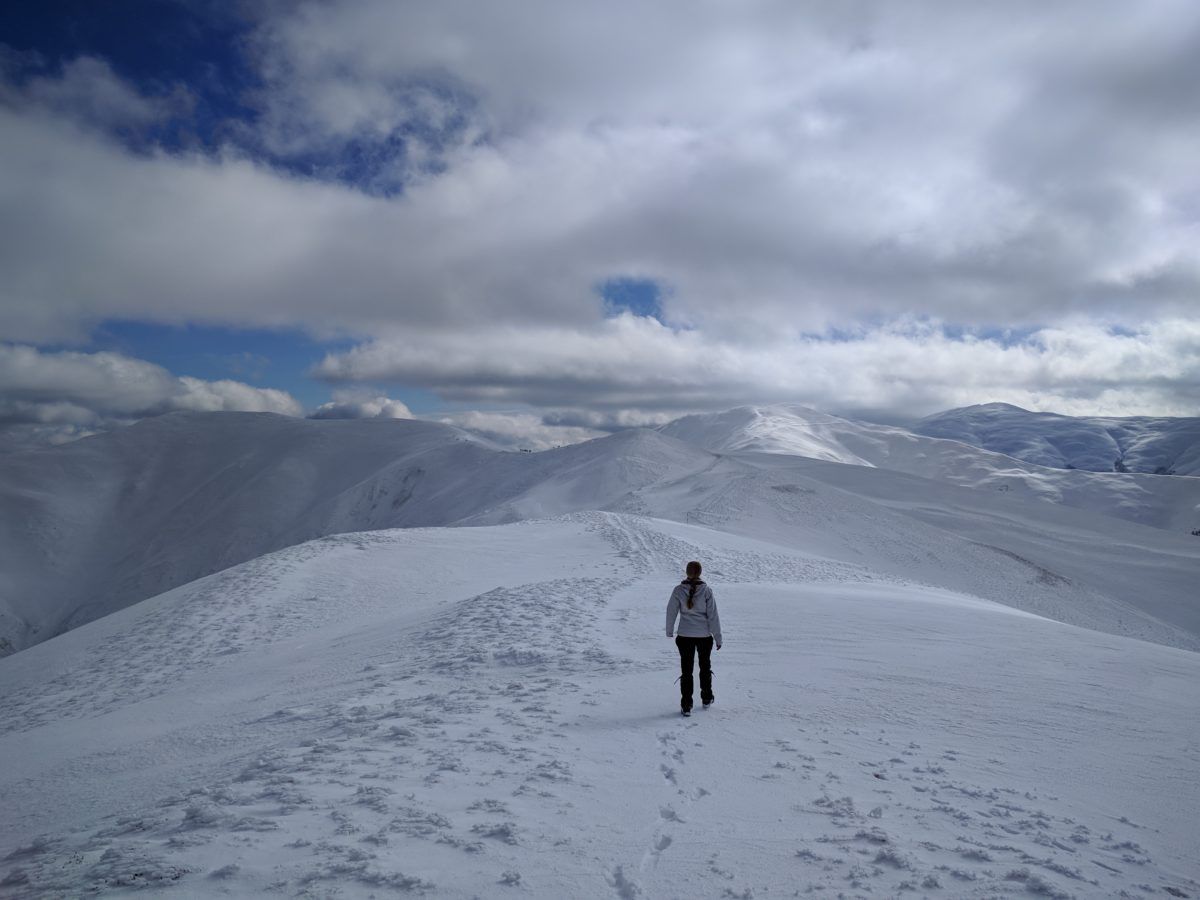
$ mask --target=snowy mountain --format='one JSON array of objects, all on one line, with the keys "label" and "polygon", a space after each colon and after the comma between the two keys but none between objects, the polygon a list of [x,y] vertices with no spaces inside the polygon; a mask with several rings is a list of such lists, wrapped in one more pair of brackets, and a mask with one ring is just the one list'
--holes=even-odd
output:
[{"label": "snowy mountain", "polygon": [[877,465],[876,459],[886,455],[894,440],[912,440],[904,430],[853,422],[797,404],[777,404],[763,407],[740,407],[720,412],[685,416],[660,427],[659,432],[715,452],[724,454],[748,451],[785,454],[856,465]]},{"label": "snowy mountain", "polygon": [[1200,476],[1200,418],[1131,417],[1127,418],[1075,417],[1029,411],[1005,403],[991,403],[946,411],[922,420],[913,430],[925,435],[960,441],[1043,466],[1103,472],[1124,472]]},{"label": "snowy mountain", "polygon": [[743,407],[719,413],[687,416],[662,426],[659,432],[720,454],[762,453],[800,457],[889,470],[978,489],[1064,505],[1107,516],[1114,516],[1161,528],[1187,532],[1200,527],[1200,480],[1164,479],[1134,474],[1111,477],[1106,473],[1064,470],[1027,462],[959,440],[925,436],[902,428],[848,420],[791,403],[757,407]]},{"label": "snowy mountain", "polygon": [[[767,897],[801,893],[855,896],[1198,896],[1194,826],[1200,746],[1194,687],[1200,682],[1200,542],[1181,526],[1197,514],[1191,479],[1049,469],[955,442],[785,407],[744,408],[539,453],[505,452],[458,429],[420,421],[305,421],[264,414],[176,414],[54,449],[0,458],[0,548],[5,628],[22,651],[0,659],[0,896],[20,898],[120,894],[150,886],[186,897],[263,896]],[[665,599],[687,559],[701,559],[721,605],[726,644],[715,658],[717,705],[685,721],[677,715],[677,653],[662,631]]]},{"label": "snowy mountain", "polygon": [[606,506],[655,479],[675,477],[710,463],[710,455],[649,431],[636,431],[536,454],[505,452],[452,426],[416,420],[305,420],[265,413],[176,413],[58,447],[0,457],[0,652],[25,647],[176,586],[262,554],[331,533],[382,528],[506,521]]},{"label": "snowy mountain", "polygon": [[[611,509],[691,521],[725,520],[753,497],[774,524],[839,558],[855,559],[864,538],[886,548],[907,534],[910,547],[888,571],[925,580],[960,570],[937,549],[959,544],[958,519],[1001,505],[1000,516],[1059,525],[1066,506],[1104,515],[1099,526],[1077,513],[1069,527],[1085,529],[1101,547],[1110,540],[1110,516],[1184,533],[1200,525],[1200,481],[1044,469],[962,444],[783,406],[739,410],[682,419],[657,431],[633,430],[539,454],[506,452],[454,427],[422,421],[305,420],[254,413],[177,413],[56,448],[0,457],[0,648],[20,649],[182,584],[266,553],[328,534],[395,527],[496,524],[577,511]],[[1155,566],[1130,565],[1142,580],[1099,588],[1108,601],[1094,604],[1088,623],[1178,645],[1169,628],[1160,634],[1157,594],[1145,595],[1146,584],[1163,584],[1169,607],[1180,565],[1153,555]],[[841,499],[826,508],[796,502],[800,483],[836,488]],[[1023,533],[1000,527],[986,541],[1027,559],[1031,552]],[[1098,615],[1112,603],[1150,612],[1155,621],[1147,630],[1118,613]],[[954,585],[1009,604],[1005,578],[985,587],[968,580]],[[929,514],[934,496],[957,511],[939,521]],[[870,468],[914,477],[875,477]],[[1054,616],[1071,622],[1075,603]],[[1026,499],[1054,500],[1026,509]],[[913,569],[909,556],[930,561]],[[1157,547],[1159,536],[1136,543]],[[972,488],[946,491],[947,482]]]}]

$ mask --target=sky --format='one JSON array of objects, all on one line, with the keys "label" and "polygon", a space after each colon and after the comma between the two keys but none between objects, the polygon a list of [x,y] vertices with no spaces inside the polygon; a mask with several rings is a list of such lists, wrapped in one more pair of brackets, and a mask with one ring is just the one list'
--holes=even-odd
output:
[{"label": "sky", "polygon": [[940,1],[801,0],[494,4],[483,0],[308,2],[185,0],[16,0],[0,10],[0,448],[15,449],[70,439],[176,409],[259,410],[301,416],[432,417],[479,429],[511,445],[540,448],[703,410],[786,401],[879,421],[905,421],[953,407],[997,401],[1073,415],[1200,415],[1200,60],[1200,6],[1190,0],[1015,2],[1000,6]]}]

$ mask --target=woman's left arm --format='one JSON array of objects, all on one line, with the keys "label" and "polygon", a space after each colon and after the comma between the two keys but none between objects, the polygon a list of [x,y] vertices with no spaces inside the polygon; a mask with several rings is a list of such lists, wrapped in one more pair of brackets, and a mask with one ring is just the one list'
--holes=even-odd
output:
[{"label": "woman's left arm", "polygon": [[715,646],[719,650],[723,643],[719,616],[715,596],[710,587],[708,601],[708,619],[711,632],[715,640]]}]

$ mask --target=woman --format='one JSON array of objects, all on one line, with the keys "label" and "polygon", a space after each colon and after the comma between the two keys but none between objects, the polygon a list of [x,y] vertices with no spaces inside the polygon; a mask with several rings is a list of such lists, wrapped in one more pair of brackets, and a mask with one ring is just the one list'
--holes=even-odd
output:
[{"label": "woman", "polygon": [[679,622],[678,635],[675,639],[681,662],[681,710],[683,716],[690,716],[693,700],[693,668],[695,656],[699,651],[701,699],[705,709],[714,702],[710,658],[714,643],[718,651],[722,645],[720,622],[713,592],[700,577],[703,568],[697,560],[686,564],[686,577],[672,592],[666,609],[666,635],[673,638],[677,617]]}]

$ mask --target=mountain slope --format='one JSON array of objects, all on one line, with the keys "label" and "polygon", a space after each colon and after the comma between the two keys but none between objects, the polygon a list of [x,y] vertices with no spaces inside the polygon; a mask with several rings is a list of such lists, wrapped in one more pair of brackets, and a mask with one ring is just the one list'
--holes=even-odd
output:
[{"label": "mountain slope", "polygon": [[1038,465],[957,440],[916,434],[903,428],[851,421],[789,403],[759,407],[743,407],[721,413],[688,416],[662,426],[660,432],[721,454],[753,452],[794,456],[891,470],[943,482],[1041,500],[1184,533],[1200,527],[1200,479],[1163,479],[1152,476],[1065,470]]},{"label": "mountain slope", "polygon": [[326,534],[400,526],[442,525],[470,521],[499,521],[601,507],[659,477],[675,477],[710,464],[711,455],[652,432],[631,432],[538,454],[502,451],[452,426],[416,420],[362,421],[297,419],[265,413],[176,413],[59,447],[0,456],[0,653],[19,649],[163,591],[256,556]]},{"label": "mountain slope", "polygon": [[3,592],[10,614],[25,626],[11,639],[17,648],[225,567],[321,533],[313,511],[331,498],[355,489],[362,479],[388,465],[438,452],[482,456],[491,452],[448,427],[423,423],[339,423],[335,425],[266,414],[181,414],[145,420],[131,427],[55,448],[0,457],[0,485],[5,513],[0,520],[0,544],[8,558],[3,569]]},{"label": "mountain slope", "polygon": [[[394,527],[496,524],[581,510],[608,509],[700,522],[852,562],[862,558],[865,543],[877,549],[875,564],[893,575],[945,586],[1088,627],[1189,648],[1199,631],[1191,589],[1200,545],[1179,526],[1197,518],[1197,480],[1061,471],[1031,466],[963,444],[825,417],[824,431],[811,431],[819,415],[791,406],[684,419],[660,431],[634,430],[538,454],[502,452],[454,428],[427,422],[304,421],[266,414],[176,414],[56,449],[0,458],[0,589],[0,637],[10,649],[28,645],[230,565],[326,534]],[[1093,578],[1095,560],[1113,552],[1127,563],[1117,577]],[[817,440],[837,462],[823,462],[784,452],[751,452],[756,447],[813,452]],[[1118,518],[1174,527],[1179,535],[1146,534]],[[1029,568],[1000,563],[1005,553],[1027,561]],[[881,464],[916,469],[917,476],[877,467]],[[704,447],[738,448],[716,456]]]},{"label": "mountain slope", "polygon": [[1076,625],[1200,651],[1200,601],[1193,587],[1200,568],[1200,540],[1055,504],[1033,502],[1006,492],[984,491],[885,470],[788,456],[746,453],[725,457],[707,471],[645,488],[615,510],[699,524],[802,552],[851,563],[866,564],[890,577],[966,593]]},{"label": "mountain slope", "polygon": [[[720,412],[687,415],[659,427],[659,432],[717,453],[758,452],[787,454],[856,465],[875,465],[887,446],[886,436],[894,434],[902,439],[907,434],[903,430],[852,422],[796,404],[776,404],[763,407],[744,406]],[[875,433],[886,437],[876,442],[875,451],[861,455],[856,451]]]},{"label": "mountain slope", "polygon": [[[1195,897],[1200,890],[1194,835],[1200,724],[1193,712],[1198,655],[1067,626],[956,592],[897,581],[871,569],[872,547],[857,567],[705,527],[623,515],[591,513],[500,527],[402,530],[333,536],[279,551],[149,600],[0,661],[0,796],[0,893],[15,898],[123,893],[150,886],[190,897],[281,895],[594,897],[853,895]],[[661,631],[664,600],[686,558],[704,559],[721,605],[726,645],[715,656],[717,704],[685,721],[677,714],[676,653]]]},{"label": "mountain slope", "polygon": [[1126,418],[1078,417],[1028,411],[1008,404],[993,403],[950,410],[924,419],[913,428],[919,434],[956,440],[1043,466],[1105,472],[1187,475],[1200,475],[1200,418],[1130,417]]},{"label": "mountain slope", "polygon": [[[617,896],[903,895],[1194,896],[1200,891],[1193,832],[1200,740],[1193,688],[1200,676],[1200,540],[1095,511],[1124,492],[1194,479],[1047,470],[962,444],[835,422],[814,438],[793,409],[787,441],[770,411],[729,416],[778,440],[757,445],[725,421],[727,450],[715,454],[664,431],[631,431],[541,454],[508,453],[430,423],[301,425],[275,416],[173,418],[74,453],[29,456],[0,483],[40,518],[23,547],[34,563],[19,572],[36,585],[38,552],[55,560],[77,597],[97,596],[104,581],[143,584],[272,540],[292,544],[124,607],[0,661],[0,892],[15,899],[173,888],[182,897],[257,895]],[[720,601],[726,644],[715,658],[717,706],[684,721],[677,716],[676,651],[662,633],[664,601],[685,560],[700,559]],[[856,458],[853,464],[791,453],[801,439]],[[1046,491],[1077,492],[1079,506],[1041,501]],[[73,532],[95,543],[52,556]]]}]

